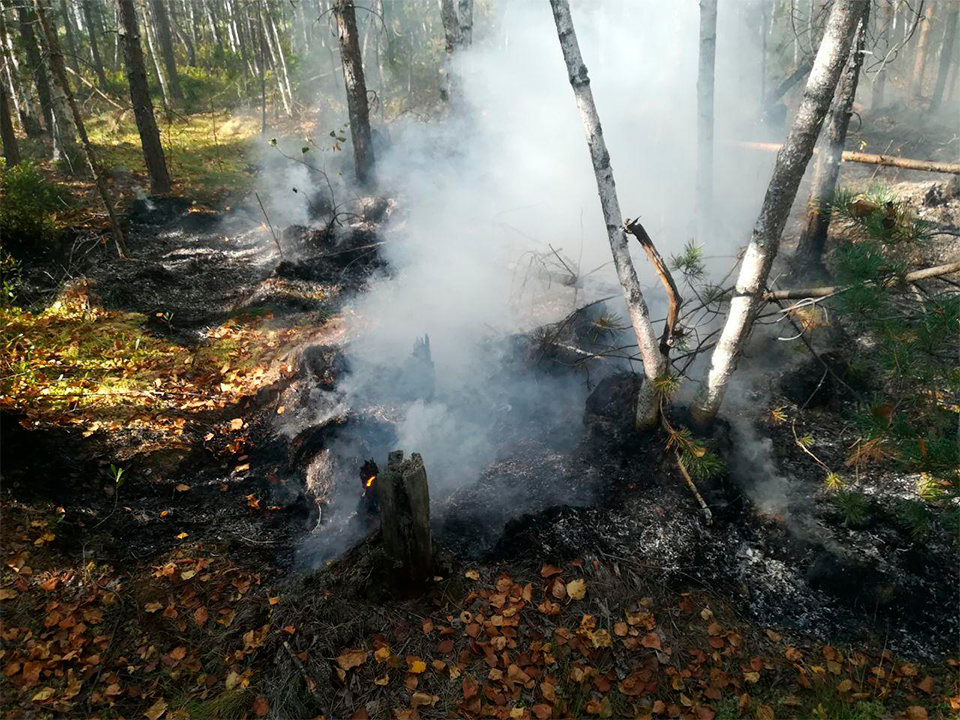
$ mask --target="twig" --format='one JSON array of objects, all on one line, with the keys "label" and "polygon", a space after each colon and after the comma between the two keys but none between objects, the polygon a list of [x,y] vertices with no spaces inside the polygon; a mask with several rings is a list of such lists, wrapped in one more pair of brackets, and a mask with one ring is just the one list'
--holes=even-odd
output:
[{"label": "twig", "polygon": [[[674,449],[676,464],[688,487],[695,497],[703,512],[705,519],[705,524],[712,525],[712,513],[682,461],[679,448],[675,446]],[[671,437],[675,437],[677,433],[670,424],[663,409],[661,401],[661,410],[660,415],[661,423],[664,429]]]},{"label": "twig", "polygon": [[278,237],[274,229],[267,213],[260,197],[258,193],[254,192],[262,211],[274,240],[280,253],[281,257],[283,257],[283,251]]},{"label": "twig", "polygon": [[[845,291],[851,287],[828,286],[816,288],[802,288],[785,290],[769,291],[764,294],[764,298],[768,300],[797,299],[823,297]],[[894,287],[903,283],[907,284],[944,275],[960,272],[960,262],[922,269],[906,274],[902,279],[894,278],[884,284],[885,288]]]},{"label": "twig", "polygon": [[645,229],[638,219],[632,220],[627,219],[625,223],[625,229],[637,239],[653,265],[663,284],[668,295],[669,303],[668,315],[660,343],[660,353],[667,359],[677,331],[676,327],[682,301],[678,288],[668,267]]},{"label": "twig", "polygon": [[311,694],[318,702],[323,707],[322,699],[319,693],[317,682],[312,677],[307,670],[300,659],[296,655],[292,649],[288,641],[284,641],[283,646],[295,666],[301,674],[303,678],[308,690]]}]

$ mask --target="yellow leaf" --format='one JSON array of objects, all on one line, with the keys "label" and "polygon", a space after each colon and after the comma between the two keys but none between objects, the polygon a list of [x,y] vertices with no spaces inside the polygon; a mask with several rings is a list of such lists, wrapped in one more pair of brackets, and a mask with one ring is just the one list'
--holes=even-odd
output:
[{"label": "yellow leaf", "polygon": [[188,533],[184,532],[182,532],[175,536],[176,539],[184,539],[188,537]]},{"label": "yellow leaf", "polygon": [[755,683],[759,682],[759,672],[755,672],[751,671],[752,672],[744,672],[744,677],[748,682]]},{"label": "yellow leaf", "polygon": [[144,609],[147,613],[154,613],[160,611],[164,607],[162,603],[156,602],[150,602],[145,604]]},{"label": "yellow leaf", "polygon": [[381,678],[374,679],[374,684],[380,686],[386,686],[389,682],[389,675],[385,675]]},{"label": "yellow leaf", "polygon": [[240,682],[240,677],[235,671],[231,671],[227,676],[225,682],[226,688],[228,691],[233,689]]},{"label": "yellow leaf", "polygon": [[10,588],[0,589],[0,600],[5,600],[14,599],[18,597],[18,593],[14,589]]},{"label": "yellow leaf", "polygon": [[50,687],[45,687],[39,691],[31,698],[33,702],[41,702],[46,700],[50,698],[55,694],[55,690]]},{"label": "yellow leaf", "polygon": [[271,606],[276,605],[280,602],[280,596],[275,596],[273,597],[268,597],[268,602]]},{"label": "yellow leaf", "polygon": [[391,651],[389,647],[385,645],[376,650],[374,653],[374,657],[377,663],[383,663],[391,657]]},{"label": "yellow leaf", "polygon": [[411,674],[420,674],[424,672],[426,668],[426,663],[417,657],[411,656],[407,656],[408,669]]},{"label": "yellow leaf", "polygon": [[187,484],[180,483],[175,486],[175,491],[180,492],[185,492],[191,490],[190,486],[186,485]]},{"label": "yellow leaf", "polygon": [[478,571],[474,570],[467,570],[464,574],[468,579],[475,580],[479,580],[479,575]]},{"label": "yellow leaf", "polygon": [[566,592],[569,597],[574,600],[580,600],[585,597],[586,589],[585,581],[582,579],[576,579],[566,584]]},{"label": "yellow leaf", "polygon": [[196,570],[188,570],[181,573],[181,579],[186,580],[190,579],[196,575]]},{"label": "yellow leaf", "polygon": [[242,429],[243,423],[243,418],[236,418],[230,421],[230,429],[234,431]]}]

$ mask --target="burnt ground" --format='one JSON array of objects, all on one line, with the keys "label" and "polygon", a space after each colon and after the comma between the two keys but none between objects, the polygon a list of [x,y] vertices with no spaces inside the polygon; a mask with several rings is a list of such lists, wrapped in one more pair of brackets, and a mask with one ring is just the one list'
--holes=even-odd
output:
[{"label": "burnt ground", "polygon": [[[956,649],[956,538],[937,525],[922,543],[910,535],[888,508],[909,481],[879,467],[868,507],[853,525],[823,492],[822,473],[793,439],[812,432],[821,460],[841,465],[854,435],[844,420],[850,398],[824,385],[819,367],[791,359],[768,381],[773,405],[738,411],[713,442],[730,472],[701,488],[715,514],[708,527],[656,435],[638,441],[629,430],[634,379],[616,374],[593,384],[583,411],[554,417],[535,431],[506,417],[500,431],[520,438],[471,485],[435,499],[438,579],[418,601],[393,597],[373,520],[353,513],[360,480],[324,454],[340,436],[351,435],[375,458],[394,436],[388,411],[340,406],[337,383],[350,371],[340,352],[342,302],[381,267],[375,220],[360,213],[332,232],[290,227],[278,234],[283,257],[252,208],[221,213],[171,199],[138,203],[129,217],[130,261],[95,261],[85,268],[91,299],[106,308],[144,313],[149,332],[188,348],[203,348],[211,328],[252,313],[274,327],[299,329],[280,369],[238,400],[185,411],[174,442],[142,428],[90,432],[77,425],[38,428],[15,414],[3,411],[4,691],[10,714],[139,715],[194,717],[387,715],[389,709],[437,717],[450,714],[515,716],[657,714],[708,718],[725,711],[760,717],[789,716],[880,701],[896,711],[921,704],[943,714],[956,693],[954,669],[942,661]],[[321,571],[306,564],[301,549],[347,523],[355,545]],[[560,359],[551,365],[519,338],[515,361],[544,373],[573,373]],[[337,483],[354,483],[345,515],[331,512]],[[574,442],[553,432],[573,422],[579,428]],[[119,488],[109,466],[122,463],[127,479]],[[374,202],[376,220],[390,209]]]}]

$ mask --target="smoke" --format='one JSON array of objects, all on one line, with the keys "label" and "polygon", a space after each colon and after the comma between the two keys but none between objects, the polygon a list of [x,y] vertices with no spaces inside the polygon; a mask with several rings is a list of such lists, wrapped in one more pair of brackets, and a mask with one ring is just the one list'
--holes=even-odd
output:
[{"label": "smoke", "polygon": [[[343,476],[332,499],[336,530],[320,528],[303,552],[308,562],[320,562],[339,551],[360,533],[343,530],[361,492],[354,468],[368,449],[383,466],[387,450],[422,453],[435,500],[477,481],[485,467],[528,438],[569,449],[579,437],[586,387],[577,375],[546,375],[517,360],[515,335],[566,315],[578,305],[611,294],[619,297],[590,159],[547,2],[503,2],[493,5],[485,33],[479,25],[474,47],[457,55],[453,70],[460,75],[464,96],[463,111],[432,123],[405,117],[389,125],[389,141],[376,158],[380,192],[397,196],[399,209],[384,231],[383,255],[390,268],[348,307],[349,342],[345,351],[350,372],[338,385],[344,403],[369,421],[389,416],[390,431],[370,433],[370,421],[345,430],[330,449]],[[748,136],[759,115],[759,25],[743,4],[721,3],[717,62],[716,219],[707,237],[693,238],[698,17],[696,3],[641,2],[575,3],[573,12],[579,40],[590,74],[625,216],[639,216],[664,257],[677,253],[691,240],[704,246],[711,276],[725,275],[755,219],[774,158],[766,154],[745,155],[731,143]],[[633,257],[654,317],[660,317],[667,306],[656,276],[640,252]],[[575,288],[544,274],[541,260],[558,265],[554,249],[582,279]],[[299,196],[288,208],[271,193],[272,208],[289,222],[308,215]],[[432,368],[411,359],[415,340],[429,333]],[[312,179],[294,176],[266,180],[278,188]],[[523,512],[523,501],[511,496],[512,512]],[[620,299],[611,308],[627,316]]]}]

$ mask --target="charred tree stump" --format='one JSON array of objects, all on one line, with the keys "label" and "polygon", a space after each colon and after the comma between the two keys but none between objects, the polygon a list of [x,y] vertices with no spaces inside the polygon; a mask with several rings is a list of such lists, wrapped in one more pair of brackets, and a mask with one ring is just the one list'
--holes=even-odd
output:
[{"label": "charred tree stump", "polygon": [[376,481],[382,534],[385,551],[398,568],[397,578],[399,586],[409,591],[421,589],[425,580],[433,575],[428,483],[426,471],[419,453],[412,453],[409,460],[404,460],[404,452],[398,451],[389,454],[387,468]]}]

